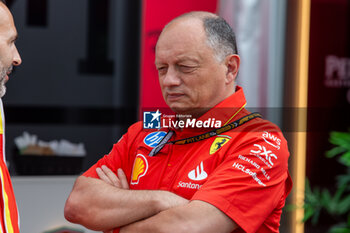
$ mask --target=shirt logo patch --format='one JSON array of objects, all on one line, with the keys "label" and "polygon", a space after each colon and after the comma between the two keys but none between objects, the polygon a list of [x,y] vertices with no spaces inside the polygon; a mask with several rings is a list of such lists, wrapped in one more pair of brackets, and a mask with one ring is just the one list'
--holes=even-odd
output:
[{"label": "shirt logo patch", "polygon": [[281,143],[281,139],[275,136],[271,133],[265,131],[262,135],[262,137],[266,143],[278,149],[279,151]]},{"label": "shirt logo patch", "polygon": [[220,136],[220,135],[216,138],[215,139],[210,148],[210,155],[213,154],[226,144],[230,139],[231,137],[223,135]]},{"label": "shirt logo patch", "polygon": [[197,168],[193,170],[188,173],[188,177],[192,180],[197,181],[206,179],[208,176],[208,175],[204,170],[203,165],[203,161],[196,167]]},{"label": "shirt logo patch", "polygon": [[265,156],[265,159],[269,162],[270,166],[272,166],[275,164],[272,162],[272,158],[277,159],[277,156],[274,154],[273,154],[271,150],[267,150],[265,146],[262,146],[258,144],[254,144],[254,146],[258,148],[258,150],[250,150],[251,153],[263,156]]},{"label": "shirt logo patch", "polygon": [[132,184],[134,185],[139,183],[140,178],[144,176],[147,172],[148,168],[148,164],[147,160],[142,154],[138,154],[135,159],[134,162],[132,173],[131,185]]},{"label": "shirt logo patch", "polygon": [[148,146],[153,148],[158,145],[161,140],[163,139],[166,134],[166,132],[162,131],[156,131],[158,132],[154,132],[147,135],[144,139],[144,143]]}]

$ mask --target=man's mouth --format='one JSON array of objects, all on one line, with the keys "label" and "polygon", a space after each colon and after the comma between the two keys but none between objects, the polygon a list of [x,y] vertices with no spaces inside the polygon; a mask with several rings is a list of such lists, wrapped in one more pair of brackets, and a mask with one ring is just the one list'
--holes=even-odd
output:
[{"label": "man's mouth", "polygon": [[175,101],[182,97],[183,96],[185,95],[181,93],[170,93],[167,95],[167,99],[170,101]]},{"label": "man's mouth", "polygon": [[5,84],[10,78],[9,76],[12,72],[13,67],[11,65],[7,70],[6,75],[4,79],[5,79]]},{"label": "man's mouth", "polygon": [[7,72],[7,73],[5,77],[5,83],[9,80],[9,76],[11,72]]}]

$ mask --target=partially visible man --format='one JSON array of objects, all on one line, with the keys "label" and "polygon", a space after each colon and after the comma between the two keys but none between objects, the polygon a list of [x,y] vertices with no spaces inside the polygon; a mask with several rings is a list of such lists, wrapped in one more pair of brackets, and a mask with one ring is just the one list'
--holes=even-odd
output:
[{"label": "partially visible man", "polygon": [[[0,98],[0,109],[1,113],[0,118],[0,181],[1,188],[0,205],[0,225],[1,232],[12,233],[19,233],[19,220],[17,207],[11,181],[9,173],[6,165],[5,148],[4,115],[2,102]],[[11,73],[13,66],[17,66],[21,64],[21,58],[15,45],[15,42],[17,38],[17,33],[12,15],[3,0],[0,0],[0,97],[3,97],[6,91],[5,83],[9,80],[8,75]]]},{"label": "partially visible man", "polygon": [[[245,109],[246,102],[242,88],[235,83],[240,63],[240,58],[237,53],[234,33],[225,20],[209,12],[191,12],[174,19],[163,30],[157,42],[155,64],[158,71],[161,90],[166,103],[178,116],[174,119],[162,119],[174,123],[159,129],[145,130],[141,121],[132,125],[124,136],[114,146],[111,152],[100,160],[77,180],[67,201],[64,214],[68,220],[95,230],[107,231],[113,229],[117,233],[119,227],[121,233],[131,232],[208,233],[225,233],[234,232],[263,233],[278,232],[282,208],[292,185],[288,171],[288,159],[289,155],[287,143],[278,127]],[[159,116],[159,111],[152,113],[155,120]],[[204,128],[204,122],[210,122]]]}]

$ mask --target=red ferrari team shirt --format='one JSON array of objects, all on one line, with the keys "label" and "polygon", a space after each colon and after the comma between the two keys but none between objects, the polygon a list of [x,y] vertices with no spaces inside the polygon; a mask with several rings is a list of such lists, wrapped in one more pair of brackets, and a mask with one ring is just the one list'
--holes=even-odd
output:
[{"label": "red ferrari team shirt", "polygon": [[250,114],[244,107],[246,103],[242,88],[238,87],[235,93],[217,105],[198,119],[209,124],[209,128],[161,128],[157,130],[144,130],[141,122],[132,125],[127,132],[114,146],[111,152],[100,160],[83,175],[98,178],[95,169],[103,165],[107,166],[116,173],[118,168],[122,168],[125,173],[130,184],[130,189],[139,190],[167,190],[190,200],[200,200],[214,205],[232,219],[240,228],[233,232],[265,233],[279,232],[279,222],[285,200],[291,189],[292,183],[288,171],[288,160],[289,154],[286,141],[278,127],[264,119],[256,118],[234,129],[213,137],[200,141],[181,145],[167,144],[154,156],[149,156],[151,151],[167,133],[170,129],[174,131],[171,141],[192,137],[214,129],[217,121],[222,122],[222,126]]},{"label": "red ferrari team shirt", "polygon": [[0,202],[0,232],[9,233],[19,233],[19,219],[16,202],[10,177],[6,164],[4,138],[4,118],[2,101],[0,98],[0,159],[0,184],[1,188],[0,195],[1,193]]}]

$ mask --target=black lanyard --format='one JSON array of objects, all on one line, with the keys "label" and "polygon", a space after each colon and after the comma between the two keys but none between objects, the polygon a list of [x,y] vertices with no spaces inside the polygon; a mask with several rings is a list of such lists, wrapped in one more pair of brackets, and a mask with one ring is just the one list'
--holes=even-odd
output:
[{"label": "black lanyard", "polygon": [[167,144],[182,145],[191,143],[196,142],[210,138],[221,134],[236,128],[242,125],[255,118],[262,118],[262,115],[259,113],[251,113],[233,122],[222,127],[202,134],[187,138],[171,141],[169,141],[172,136],[173,136],[174,132],[175,131],[170,130],[159,143],[155,148],[153,148],[149,155],[149,156],[153,157],[154,156]]}]

